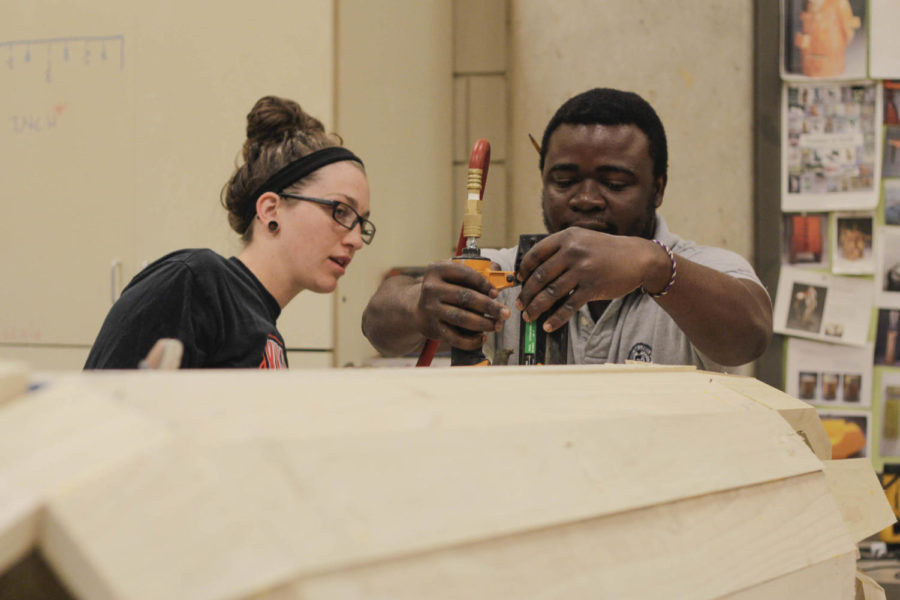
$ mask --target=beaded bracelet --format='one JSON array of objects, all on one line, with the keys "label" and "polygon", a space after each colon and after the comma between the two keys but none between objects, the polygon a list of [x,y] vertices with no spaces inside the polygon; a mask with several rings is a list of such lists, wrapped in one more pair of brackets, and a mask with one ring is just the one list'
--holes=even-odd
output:
[{"label": "beaded bracelet", "polygon": [[671,262],[672,272],[670,279],[664,289],[658,293],[653,293],[649,292],[641,285],[641,292],[648,295],[652,298],[658,298],[667,294],[671,289],[675,282],[677,272],[675,254],[664,244],[656,239],[650,240],[655,243],[665,250]]}]

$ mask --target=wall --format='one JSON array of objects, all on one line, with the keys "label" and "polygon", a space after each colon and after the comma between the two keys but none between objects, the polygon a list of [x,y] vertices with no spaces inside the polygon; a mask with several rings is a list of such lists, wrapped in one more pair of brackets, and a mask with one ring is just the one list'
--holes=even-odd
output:
[{"label": "wall", "polygon": [[[453,0],[453,81],[452,194],[431,188],[433,213],[418,205],[396,212],[404,203],[404,194],[383,196],[373,183],[373,214],[406,215],[410,223],[436,223],[450,216],[449,221],[434,230],[392,228],[387,241],[379,224],[379,241],[364,258],[381,271],[365,275],[372,285],[385,267],[422,263],[451,255],[458,234],[465,191],[465,169],[473,141],[485,136],[492,144],[492,162],[485,194],[483,246],[514,244],[520,232],[543,231],[539,207],[540,182],[536,154],[526,135],[530,132],[539,140],[545,124],[559,104],[573,94],[598,85],[635,90],[654,104],[666,125],[670,147],[670,179],[662,212],[675,232],[700,242],[729,248],[753,260],[752,167],[752,0],[666,3],[628,0],[570,0],[554,3],[537,0]],[[374,350],[358,337],[358,320],[353,295],[371,293],[355,274],[346,276],[343,288],[355,292],[340,297],[338,325],[347,335],[338,334],[339,357],[347,356],[345,343],[355,347],[351,354],[361,358]],[[407,25],[421,55],[441,54],[434,43],[447,43],[448,31],[440,25],[423,39],[416,10]],[[418,81],[425,76],[431,85],[443,85],[418,71],[419,60],[406,68],[418,75],[389,92],[395,105],[423,95]],[[361,36],[352,42],[374,48],[384,44],[385,24],[354,31]],[[447,133],[417,122],[416,137],[433,144],[447,143],[440,138]],[[435,158],[445,150],[417,143],[415,152],[406,152],[405,163],[420,164],[422,151]],[[435,96],[428,96],[429,105],[416,101],[409,110],[413,120],[426,110],[441,118]],[[367,14],[353,16],[344,7],[338,26],[344,31],[344,19],[372,20]],[[374,65],[392,79],[396,64]],[[367,4],[341,3],[358,11]],[[352,98],[339,86],[338,99]],[[397,161],[383,166],[391,172],[397,169]],[[373,168],[369,174],[374,178],[385,174]],[[395,135],[389,123],[382,135]],[[343,134],[348,131],[338,109]],[[448,181],[445,173],[436,174],[440,181]],[[339,76],[341,81],[349,79],[350,71]],[[391,11],[396,3],[382,3]]]},{"label": "wall", "polygon": [[726,247],[752,260],[752,46],[753,4],[751,0],[683,0],[675,3],[652,0],[568,0],[552,3],[541,0],[513,0],[510,4],[510,130],[509,134],[510,208],[514,232],[543,231],[539,207],[540,181],[536,154],[527,138],[529,132],[540,141],[543,129],[557,107],[570,96],[593,87],[614,87],[638,92],[654,106],[666,127],[670,153],[669,180],[661,212],[674,232],[697,242]]},{"label": "wall", "polygon": [[483,192],[481,247],[504,247],[510,238],[517,241],[517,234],[510,233],[511,220],[508,213],[507,144],[509,107],[507,62],[508,32],[508,7],[506,1],[453,0],[454,23],[453,38],[454,43],[453,152],[453,216],[450,226],[449,237],[452,242],[451,253],[455,250],[465,209],[467,174],[470,155],[476,140],[485,139],[490,143],[491,159]]},{"label": "wall", "polygon": [[[37,369],[79,368],[111,302],[111,296],[147,262],[177,248],[208,246],[228,256],[238,249],[237,235],[229,230],[218,192],[232,170],[244,139],[246,114],[260,95],[271,94],[290,96],[330,126],[333,122],[334,33],[332,0],[275,1],[264,11],[249,3],[211,11],[205,2],[162,0],[148,4],[94,0],[76,3],[17,0],[0,5],[0,43],[4,43],[0,87],[0,173],[6,230],[0,241],[0,357],[28,359]],[[316,347],[331,357],[333,309],[330,297],[304,294],[286,310],[279,324],[289,347]],[[272,15],[294,15],[288,20]],[[17,127],[26,120],[34,126]]]},{"label": "wall", "polygon": [[452,4],[443,0],[339,0],[337,18],[337,131],[344,137],[345,143],[364,159],[371,187],[372,220],[378,227],[374,244],[358,252],[346,276],[342,278],[336,297],[336,366],[362,365],[376,353],[361,332],[361,313],[386,272],[394,266],[420,265],[449,256],[450,248],[448,225],[452,208],[451,154],[452,74]]}]

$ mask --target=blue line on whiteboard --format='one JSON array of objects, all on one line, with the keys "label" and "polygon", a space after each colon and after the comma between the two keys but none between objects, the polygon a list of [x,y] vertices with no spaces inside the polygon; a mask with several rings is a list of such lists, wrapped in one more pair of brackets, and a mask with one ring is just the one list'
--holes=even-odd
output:
[{"label": "blue line on whiteboard", "polygon": [[24,63],[32,63],[32,46],[47,46],[47,62],[45,74],[45,78],[48,84],[51,80],[52,66],[51,53],[53,45],[62,44],[63,48],[62,56],[65,63],[70,63],[70,45],[83,43],[82,63],[88,67],[94,58],[91,49],[93,45],[100,44],[99,56],[102,61],[108,60],[107,43],[117,43],[119,48],[119,64],[120,70],[124,70],[125,56],[125,35],[110,35],[108,36],[74,36],[39,38],[4,41],[0,41],[0,48],[6,46],[8,50],[7,67],[12,70],[15,66],[14,49],[18,47],[25,47]]}]

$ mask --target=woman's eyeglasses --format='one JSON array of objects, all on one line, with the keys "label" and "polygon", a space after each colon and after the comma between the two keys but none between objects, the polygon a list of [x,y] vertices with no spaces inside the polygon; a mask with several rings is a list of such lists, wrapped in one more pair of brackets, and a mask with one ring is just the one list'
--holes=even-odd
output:
[{"label": "woman's eyeglasses", "polygon": [[367,219],[359,215],[355,209],[346,203],[334,200],[329,200],[293,194],[281,192],[281,196],[298,200],[311,202],[332,208],[332,217],[335,222],[351,231],[359,222],[362,241],[367,245],[371,243],[374,237],[376,229],[373,223]]}]

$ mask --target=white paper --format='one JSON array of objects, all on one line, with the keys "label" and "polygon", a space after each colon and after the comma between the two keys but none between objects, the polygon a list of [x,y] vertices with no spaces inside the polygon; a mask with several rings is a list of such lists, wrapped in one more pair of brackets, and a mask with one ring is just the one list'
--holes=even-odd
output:
[{"label": "white paper", "polygon": [[874,79],[883,79],[900,78],[900,22],[900,3],[896,0],[869,0],[869,13],[870,17],[869,34],[869,68],[870,76]]},{"label": "white paper", "polygon": [[873,344],[860,347],[832,344],[796,338],[788,338],[786,357],[786,393],[817,406],[870,407],[872,398]]},{"label": "white paper", "polygon": [[859,81],[838,83],[784,83],[783,88],[782,111],[782,211],[789,212],[874,209],[877,204],[881,171],[881,151],[882,91],[879,83]]},{"label": "white paper", "polygon": [[874,221],[874,212],[852,212],[850,213],[835,213],[832,223],[832,230],[831,239],[834,240],[832,262],[832,272],[836,274],[874,274],[875,264],[873,245]]},{"label": "white paper", "polygon": [[786,266],[781,266],[774,312],[774,332],[829,342],[861,346],[866,343],[874,296],[874,286],[871,278],[843,277]]}]

